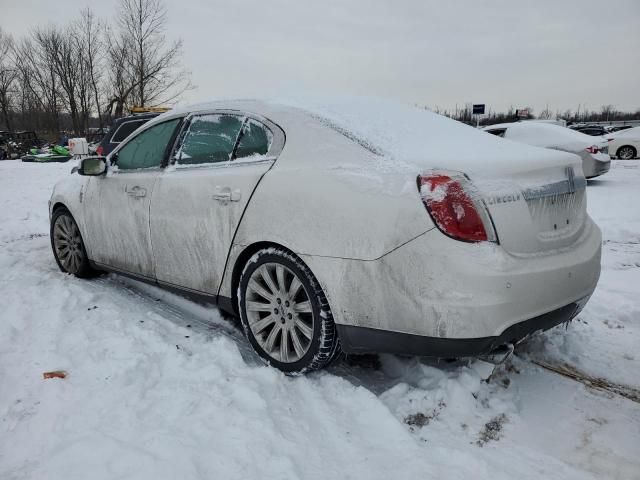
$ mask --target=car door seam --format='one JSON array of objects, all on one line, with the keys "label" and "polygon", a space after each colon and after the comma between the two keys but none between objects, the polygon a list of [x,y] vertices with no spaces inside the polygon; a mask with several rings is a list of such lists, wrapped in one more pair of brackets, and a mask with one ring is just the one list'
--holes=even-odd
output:
[{"label": "car door seam", "polygon": [[233,235],[226,255],[225,262],[222,274],[220,278],[220,283],[217,290],[216,301],[220,296],[220,294],[228,266],[230,255],[231,250],[234,244],[236,236],[241,224],[245,214],[257,189],[265,175],[272,169],[276,162],[275,160],[271,165],[260,177],[258,181],[251,192],[240,217],[238,221]]}]

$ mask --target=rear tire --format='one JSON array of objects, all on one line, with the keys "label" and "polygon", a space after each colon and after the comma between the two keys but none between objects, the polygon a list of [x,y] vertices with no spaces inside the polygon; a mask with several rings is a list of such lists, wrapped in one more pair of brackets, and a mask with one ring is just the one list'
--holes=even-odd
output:
[{"label": "rear tire", "polygon": [[53,212],[50,229],[50,236],[53,253],[56,261],[61,271],[71,274],[81,278],[90,278],[100,273],[90,266],[83,240],[77,224],[69,211],[64,208],[58,208]]},{"label": "rear tire", "polygon": [[245,266],[241,275],[238,290],[238,307],[244,332],[254,349],[265,362],[288,374],[300,374],[323,368],[336,358],[340,352],[339,339],[328,302],[318,282],[308,267],[296,256],[282,248],[267,248],[259,251],[251,257]]},{"label": "rear tire", "polygon": [[632,146],[622,146],[617,150],[616,155],[619,159],[624,160],[628,160],[635,159],[637,155],[637,153],[636,149]]}]

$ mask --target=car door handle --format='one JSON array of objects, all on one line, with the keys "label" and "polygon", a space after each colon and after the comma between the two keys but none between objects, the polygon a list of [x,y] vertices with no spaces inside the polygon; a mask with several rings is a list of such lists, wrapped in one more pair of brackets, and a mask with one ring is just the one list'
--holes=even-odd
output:
[{"label": "car door handle", "polygon": [[131,187],[126,187],[125,190],[128,195],[132,197],[145,197],[147,192],[146,193],[146,189],[139,186],[135,186]]},{"label": "car door handle", "polygon": [[238,188],[232,191],[229,187],[216,187],[215,192],[212,196],[214,200],[222,202],[223,204],[227,204],[229,202],[236,202],[240,201],[241,197],[241,192]]}]

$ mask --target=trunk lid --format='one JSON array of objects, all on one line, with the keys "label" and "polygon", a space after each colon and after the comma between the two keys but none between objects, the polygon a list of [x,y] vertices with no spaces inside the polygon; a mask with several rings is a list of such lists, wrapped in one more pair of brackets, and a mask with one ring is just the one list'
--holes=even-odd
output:
[{"label": "trunk lid", "polygon": [[576,242],[584,230],[586,218],[586,181],[578,162],[571,162],[540,170],[513,174],[510,179],[501,181],[481,180],[476,183],[482,194],[494,224],[500,244],[510,253],[526,255],[543,253],[567,247]]}]

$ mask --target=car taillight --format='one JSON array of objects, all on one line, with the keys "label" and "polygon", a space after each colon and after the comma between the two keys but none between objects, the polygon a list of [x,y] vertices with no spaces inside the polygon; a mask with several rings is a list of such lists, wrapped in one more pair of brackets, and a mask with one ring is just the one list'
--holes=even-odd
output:
[{"label": "car taillight", "polygon": [[599,153],[599,149],[597,146],[593,145],[586,148],[586,150],[588,153],[595,154]]},{"label": "car taillight", "polygon": [[96,153],[98,156],[102,156],[104,151],[103,147],[104,146],[100,145],[96,148]]},{"label": "car taillight", "polygon": [[434,172],[433,174],[418,175],[418,186],[424,205],[438,228],[447,235],[455,239],[469,242],[498,241],[488,212],[484,203],[474,191],[470,182],[463,174],[448,172],[444,173]]}]

